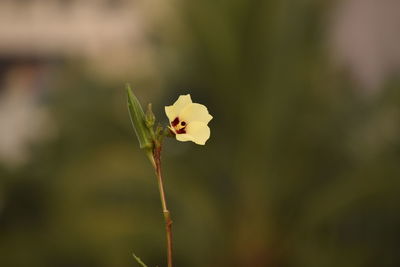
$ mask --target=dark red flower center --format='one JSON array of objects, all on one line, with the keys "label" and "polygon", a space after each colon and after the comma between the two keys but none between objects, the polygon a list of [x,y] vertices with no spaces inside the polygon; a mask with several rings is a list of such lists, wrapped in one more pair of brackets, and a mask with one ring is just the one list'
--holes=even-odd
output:
[{"label": "dark red flower center", "polygon": [[171,123],[171,125],[174,129],[177,135],[178,134],[182,134],[186,133],[185,127],[186,129],[187,123],[184,121],[180,121],[180,120],[177,116]]}]

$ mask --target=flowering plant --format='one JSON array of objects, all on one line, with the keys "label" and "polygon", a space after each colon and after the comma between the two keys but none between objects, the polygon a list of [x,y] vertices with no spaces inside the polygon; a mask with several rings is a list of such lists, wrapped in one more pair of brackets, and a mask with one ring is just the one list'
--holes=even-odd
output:
[{"label": "flowering plant", "polygon": [[[154,167],[158,183],[161,202],[166,228],[167,254],[167,267],[173,267],[172,256],[172,222],[170,213],[168,209],[165,194],[161,166],[161,152],[164,137],[174,137],[179,141],[185,142],[190,141],[200,145],[205,145],[206,141],[210,138],[210,129],[207,124],[214,118],[209,113],[207,107],[201,104],[193,103],[190,94],[180,96],[174,104],[165,107],[165,112],[169,120],[169,126],[165,127],[158,125],[154,128],[156,119],[153,113],[151,104],[149,104],[145,114],[140,103],[132,91],[129,85],[126,86],[128,101],[128,108],[132,124],[138,138],[140,147],[145,150],[147,156]],[[135,255],[133,255],[136,260],[141,266],[146,267],[142,260]]]}]

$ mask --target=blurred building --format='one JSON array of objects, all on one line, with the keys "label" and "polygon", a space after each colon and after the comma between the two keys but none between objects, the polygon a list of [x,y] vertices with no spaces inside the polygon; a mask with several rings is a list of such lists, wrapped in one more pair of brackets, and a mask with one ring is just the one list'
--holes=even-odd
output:
[{"label": "blurred building", "polygon": [[133,73],[137,75],[152,69],[152,52],[148,42],[145,26],[149,24],[143,7],[138,1],[122,0],[4,0],[0,2],[0,122],[0,161],[13,165],[27,160],[27,144],[41,137],[50,126],[43,125],[48,119],[43,104],[43,96],[52,73],[70,59],[77,61],[102,74],[109,78],[114,76],[118,77]]},{"label": "blurred building", "polygon": [[400,35],[398,34],[400,25],[400,2],[391,0],[346,0],[339,3],[333,15],[332,31],[331,34],[334,53],[334,58],[350,72],[356,82],[366,89],[365,92],[375,92],[382,88],[386,80],[392,78],[398,74],[400,70]]},{"label": "blurred building", "polygon": [[144,38],[144,14],[137,10],[143,10],[137,1],[117,0],[30,0],[22,1],[6,0],[0,2],[0,34],[1,38],[0,49],[0,57],[9,61],[13,58],[32,58],[49,59],[69,57],[77,57],[99,61],[107,62],[108,71],[116,70],[114,64],[120,64],[120,69],[132,59],[128,56],[133,54],[134,47],[142,49],[146,44],[146,38]]}]

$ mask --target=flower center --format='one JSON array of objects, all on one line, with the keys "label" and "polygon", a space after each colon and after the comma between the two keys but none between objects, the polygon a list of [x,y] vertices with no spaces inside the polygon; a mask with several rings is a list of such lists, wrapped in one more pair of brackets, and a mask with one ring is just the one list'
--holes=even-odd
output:
[{"label": "flower center", "polygon": [[180,121],[180,120],[178,117],[174,119],[171,123],[171,125],[174,129],[177,135],[178,134],[182,134],[186,133],[185,127],[186,129],[187,123],[184,121]]}]

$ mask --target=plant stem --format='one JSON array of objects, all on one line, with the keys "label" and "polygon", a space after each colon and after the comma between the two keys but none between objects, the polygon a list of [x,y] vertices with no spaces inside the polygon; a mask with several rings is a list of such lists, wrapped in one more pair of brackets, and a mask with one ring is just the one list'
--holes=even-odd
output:
[{"label": "plant stem", "polygon": [[155,166],[155,168],[158,184],[160,196],[165,223],[166,229],[167,252],[167,265],[168,267],[172,267],[173,266],[172,261],[172,222],[169,210],[168,211],[167,204],[164,189],[162,174],[161,167],[161,148],[162,150],[161,144],[156,144],[154,148],[153,155]]}]

